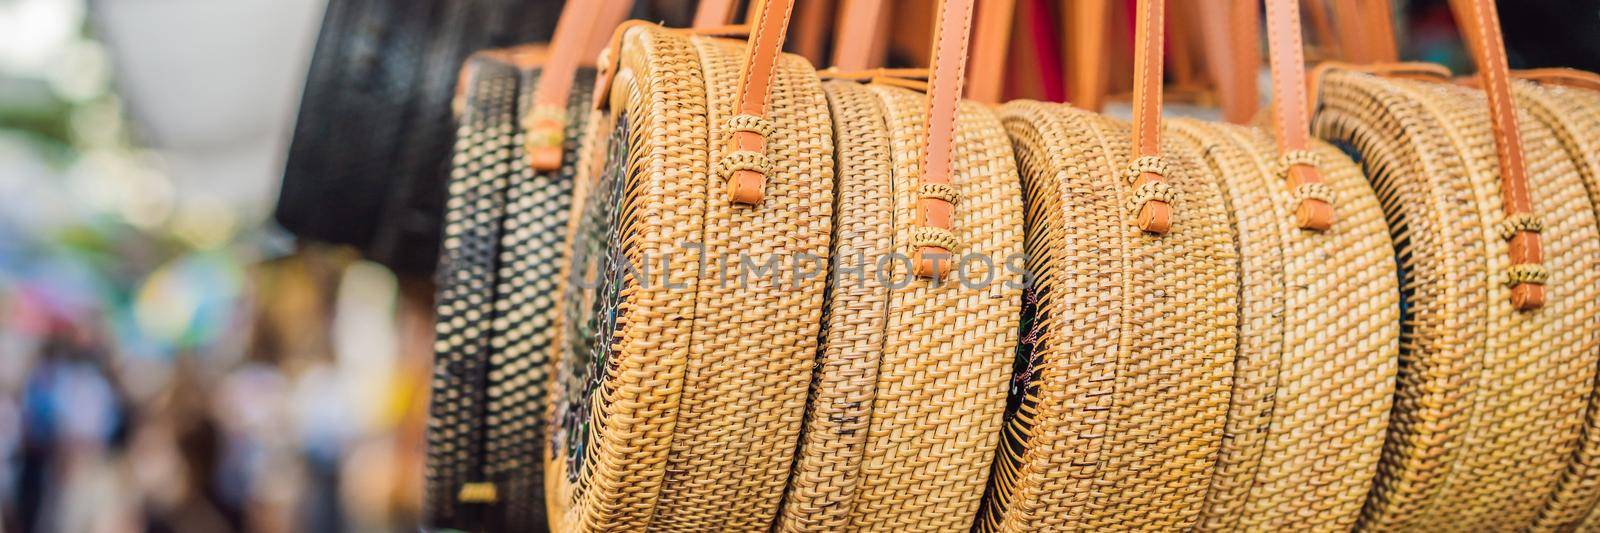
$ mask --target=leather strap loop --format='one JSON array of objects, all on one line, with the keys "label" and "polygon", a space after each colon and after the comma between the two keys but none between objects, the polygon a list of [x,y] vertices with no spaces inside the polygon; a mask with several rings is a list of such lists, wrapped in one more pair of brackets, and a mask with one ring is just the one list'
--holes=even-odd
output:
[{"label": "leather strap loop", "polygon": [[[751,26],[735,102],[736,115],[746,115],[762,121],[770,120],[767,116],[771,87],[793,9],[794,0],[769,0],[760,5]],[[742,168],[734,171],[727,179],[728,194],[731,202],[747,205],[758,205],[765,195],[766,173]],[[767,135],[746,129],[731,131],[726,157],[741,151],[766,154]]]},{"label": "leather strap loop", "polygon": [[1515,78],[1545,85],[1553,85],[1570,87],[1596,91],[1600,91],[1600,75],[1590,72],[1567,68],[1537,68],[1512,71],[1511,75]]},{"label": "leather strap loop", "polygon": [[977,0],[976,19],[968,61],[968,67],[971,72],[970,81],[965,85],[966,97],[976,101],[994,104],[1000,103],[1006,77],[1007,54],[1014,20],[1015,0]]},{"label": "leather strap loop", "polygon": [[[1511,92],[1509,71],[1496,6],[1492,0],[1452,0],[1451,4],[1477,64],[1481,83],[1489,106],[1500,171],[1502,204],[1507,219],[1514,219],[1534,213],[1514,101]],[[1524,229],[1518,231],[1508,239],[1512,268],[1524,271],[1542,270],[1542,244],[1539,232]],[[1543,306],[1547,297],[1543,284],[1528,280],[1520,281],[1512,277],[1511,302],[1519,310],[1532,310]]]},{"label": "leather strap loop", "polygon": [[[1137,3],[1136,11],[1133,104],[1133,157],[1137,160],[1149,157],[1161,158],[1160,138],[1163,91],[1163,60],[1164,0],[1142,0]],[[1169,201],[1153,199],[1143,203],[1135,216],[1134,224],[1143,231],[1159,235],[1167,233],[1171,226],[1172,207]],[[1143,171],[1135,180],[1134,187],[1141,187],[1147,183],[1164,179],[1160,174]]]},{"label": "leather strap loop", "polygon": [[[921,183],[923,188],[951,187],[951,160],[957,113],[962,92],[974,11],[974,0],[941,0],[937,11],[927,95],[927,109]],[[953,247],[925,243],[918,247],[914,271],[920,277],[942,277],[955,265],[952,260]],[[918,225],[924,228],[935,228],[950,233],[953,226],[955,204],[947,199],[924,195],[918,201]]]},{"label": "leather strap loop", "polygon": [[888,0],[842,0],[838,22],[836,26],[837,36],[834,43],[833,68],[848,72],[864,71],[880,64],[882,50],[880,50],[879,27],[884,18],[888,16],[889,4]]},{"label": "leather strap loop", "polygon": [[[1317,190],[1324,181],[1310,151],[1310,135],[1307,90],[1301,24],[1298,0],[1266,0],[1270,68],[1273,90],[1272,113],[1278,148],[1285,160],[1284,173],[1291,190]],[[1297,194],[1296,221],[1299,228],[1316,231],[1325,231],[1332,227],[1335,216],[1333,203],[1317,195]]]},{"label": "leather strap loop", "polygon": [[561,167],[567,121],[566,110],[578,68],[583,62],[586,51],[593,47],[597,35],[603,35],[622,22],[632,4],[631,0],[601,0],[593,3],[569,2],[563,10],[551,41],[549,57],[543,66],[533,97],[533,103],[521,122],[525,133],[525,147],[531,166],[545,172]]}]

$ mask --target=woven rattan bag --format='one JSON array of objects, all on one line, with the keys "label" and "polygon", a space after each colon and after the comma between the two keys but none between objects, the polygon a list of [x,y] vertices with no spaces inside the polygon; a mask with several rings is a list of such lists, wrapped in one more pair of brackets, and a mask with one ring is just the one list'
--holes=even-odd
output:
[{"label": "woven rattan bag", "polygon": [[[589,108],[593,72],[577,68],[591,37],[618,23],[629,2],[612,1],[592,9],[565,9],[549,50],[527,47],[486,51],[473,55],[462,69],[458,101],[458,131],[447,202],[436,308],[435,370],[428,428],[426,524],[464,529],[537,530],[545,528],[541,454],[544,447],[546,386],[550,372],[555,304],[577,146],[576,132]],[[524,127],[524,116],[539,119]]]},{"label": "woven rattan bag", "polygon": [[774,520],[797,443],[815,356],[825,280],[820,274],[827,262],[833,192],[833,137],[827,102],[816,73],[800,58],[779,54],[785,22],[763,7],[748,44],[665,29],[643,22],[625,23],[609,47],[597,87],[600,112],[591,114],[592,172],[582,176],[580,218],[576,220],[561,358],[557,366],[555,412],[547,465],[552,524],[557,530],[750,530],[768,527]]},{"label": "woven rattan bag", "polygon": [[[1549,127],[1583,179],[1592,204],[1600,209],[1600,76],[1591,73],[1564,69],[1538,69],[1512,73],[1523,80],[1512,85],[1520,108],[1529,116]],[[1549,502],[1539,516],[1536,527],[1555,529],[1569,529],[1581,525],[1583,530],[1600,529],[1600,516],[1593,511],[1600,501],[1600,387],[1590,394],[1578,448]]]},{"label": "woven rattan bag", "polygon": [[1253,128],[1183,119],[1173,121],[1172,130],[1194,143],[1221,183],[1237,235],[1242,279],[1239,312],[1239,345],[1224,439],[1199,529],[1219,531],[1288,529],[1347,530],[1354,526],[1374,477],[1389,419],[1399,345],[1399,311],[1395,253],[1375,194],[1356,164],[1330,145],[1310,139],[1299,8],[1295,0],[1268,0],[1266,17],[1273,88],[1270,128]]},{"label": "woven rattan bag", "polygon": [[1600,297],[1594,261],[1600,247],[1594,208],[1579,172],[1546,125],[1516,114],[1492,1],[1457,2],[1456,6],[1487,90],[1477,91],[1452,84],[1432,66],[1388,65],[1364,69],[1330,66],[1321,69],[1315,131],[1358,156],[1380,196],[1401,261],[1402,348],[1394,411],[1377,478],[1359,523],[1365,529],[1521,530],[1534,525],[1564,485],[1580,447],[1597,364],[1595,319]]},{"label": "woven rattan bag", "polygon": [[[933,66],[925,82],[882,77],[907,72],[832,73],[835,78],[864,78],[872,83],[843,80],[824,83],[833,112],[837,147],[837,197],[828,311],[803,439],[778,524],[781,531],[952,531],[970,528],[984,492],[1006,401],[1006,381],[1016,340],[1021,298],[1022,205],[1010,143],[992,110],[971,103],[958,104],[973,0],[946,0],[938,8]],[[941,244],[952,254],[937,279],[914,275],[912,260],[929,244]],[[949,203],[948,227],[928,229],[925,202]],[[859,52],[870,35],[847,35],[838,48]],[[870,10],[843,13],[848,18],[873,18]]]},{"label": "woven rattan bag", "polygon": [[1219,178],[1201,161],[1196,147],[1176,137],[1160,135],[1162,2],[1140,2],[1137,9],[1134,114],[1132,124],[1058,105],[1029,102],[1008,103],[1000,112],[1017,154],[1024,192],[1026,249],[1034,284],[1025,301],[1023,327],[1004,432],[978,528],[987,531],[1042,531],[1188,528],[1199,522],[1223,439],[1238,341],[1239,260]]}]

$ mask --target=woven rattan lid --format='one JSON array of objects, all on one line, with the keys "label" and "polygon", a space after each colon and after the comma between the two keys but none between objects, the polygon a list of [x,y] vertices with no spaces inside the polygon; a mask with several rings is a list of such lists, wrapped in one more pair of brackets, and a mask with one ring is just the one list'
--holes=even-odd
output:
[{"label": "woven rattan lid", "polygon": [[1375,486],[1362,515],[1363,527],[1517,529],[1529,526],[1554,489],[1577,445],[1597,363],[1594,351],[1598,286],[1591,259],[1600,251],[1594,211],[1579,176],[1546,127],[1533,120],[1520,120],[1534,212],[1547,214],[1542,230],[1548,300],[1544,308],[1523,313],[1508,305],[1510,265],[1502,230],[1501,184],[1493,134],[1482,93],[1445,83],[1389,79],[1356,72],[1332,71],[1321,78],[1321,109],[1315,122],[1319,135],[1359,153],[1382,203],[1401,259],[1402,329],[1401,360],[1394,415]]},{"label": "woven rattan lid", "polygon": [[[766,199],[758,206],[731,205],[711,161],[719,157],[738,79],[742,46],[738,42],[698,37],[639,24],[622,38],[608,112],[595,117],[615,127],[604,147],[608,159],[589,192],[574,251],[574,274],[599,273],[600,284],[575,283],[567,301],[566,346],[558,375],[560,386],[550,472],[561,472],[550,498],[562,500],[564,529],[661,527],[692,530],[753,529],[772,523],[798,438],[820,325],[823,277],[788,277],[796,261],[826,260],[832,200],[833,145],[827,105],[814,72],[798,58],[785,57],[776,68],[769,108],[774,127],[767,144]],[[741,279],[737,270],[746,256],[758,266],[777,260],[776,271]]]},{"label": "woven rattan lid", "polygon": [[1329,230],[1318,232],[1296,228],[1294,212],[1300,199],[1284,178],[1283,160],[1270,132],[1261,129],[1177,119],[1174,129],[1201,148],[1200,152],[1222,181],[1241,249],[1240,344],[1227,430],[1202,524],[1206,530],[1347,529],[1353,527],[1374,476],[1391,405],[1399,334],[1398,303],[1394,253],[1377,199],[1357,165],[1326,143],[1313,143],[1318,167],[1330,188],[1341,217]]},{"label": "woven rattan lid", "polygon": [[1027,313],[1007,423],[980,529],[1010,531],[1181,528],[1198,522],[1223,436],[1237,342],[1238,256],[1218,181],[1185,144],[1167,139],[1173,220],[1166,236],[1141,232],[1130,224],[1134,197],[1127,179],[1131,157],[1127,124],[1058,105],[1014,101],[1001,111],[1014,144],[1023,181],[1029,266],[1036,280]]}]

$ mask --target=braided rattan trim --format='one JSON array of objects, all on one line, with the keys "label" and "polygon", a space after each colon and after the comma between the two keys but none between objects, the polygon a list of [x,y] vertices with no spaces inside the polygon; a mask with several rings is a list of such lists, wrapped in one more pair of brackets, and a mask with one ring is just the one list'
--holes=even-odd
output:
[{"label": "braided rattan trim", "polygon": [[769,118],[753,115],[741,114],[729,118],[726,122],[725,127],[729,133],[740,132],[749,132],[757,134],[764,138],[771,137],[777,127]]},{"label": "braided rattan trim", "polygon": [[1333,187],[1325,183],[1317,182],[1319,183],[1303,183],[1296,187],[1295,192],[1295,198],[1297,202],[1304,202],[1308,200],[1315,200],[1330,204],[1335,204],[1337,195]]},{"label": "braided rattan trim", "polygon": [[757,152],[745,150],[738,150],[725,154],[719,162],[717,174],[721,179],[728,179],[736,172],[742,170],[753,171],[765,175],[770,171],[772,163],[768,156]]},{"label": "braided rattan trim", "polygon": [[526,145],[532,147],[555,147],[560,146],[564,143],[566,135],[566,110],[561,108],[544,106],[534,106],[524,117],[521,124],[524,130]]},{"label": "braided rattan trim", "polygon": [[1505,283],[1509,285],[1523,284],[1523,283],[1543,285],[1549,281],[1551,274],[1543,265],[1530,263],[1531,264],[1518,264],[1512,265],[1508,268]]},{"label": "braided rattan trim", "polygon": [[1134,216],[1147,203],[1151,201],[1158,201],[1171,204],[1176,201],[1177,193],[1170,183],[1165,181],[1150,181],[1139,186],[1135,189],[1134,193],[1127,201],[1127,208]]},{"label": "braided rattan trim", "polygon": [[1172,168],[1167,159],[1159,156],[1144,156],[1136,159],[1130,164],[1124,175],[1127,182],[1131,184],[1136,182],[1142,174],[1149,173],[1168,178]]},{"label": "braided rattan trim", "polygon": [[917,227],[912,231],[911,242],[914,247],[935,247],[950,251],[959,250],[960,241],[952,231],[941,228],[933,227]]},{"label": "braided rattan trim", "polygon": [[1529,213],[1522,213],[1505,218],[1497,225],[1497,232],[1503,240],[1511,240],[1517,233],[1525,231],[1537,233],[1543,231],[1544,225],[1542,218],[1537,215]]},{"label": "braided rattan trim", "polygon": [[923,183],[919,185],[918,194],[919,198],[941,200],[954,205],[959,203],[961,196],[959,191],[952,184],[936,183]]},{"label": "braided rattan trim", "polygon": [[1321,164],[1319,158],[1315,152],[1307,150],[1293,150],[1282,153],[1280,160],[1278,172],[1282,174],[1287,174],[1292,167],[1298,165],[1302,165],[1317,168],[1321,168]]}]

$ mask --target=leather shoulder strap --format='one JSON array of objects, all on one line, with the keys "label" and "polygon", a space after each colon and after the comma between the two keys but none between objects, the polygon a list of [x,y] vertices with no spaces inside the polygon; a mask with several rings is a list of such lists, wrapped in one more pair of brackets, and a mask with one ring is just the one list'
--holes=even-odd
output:
[{"label": "leather shoulder strap", "polygon": [[1513,71],[1512,76],[1518,79],[1530,81],[1544,85],[1555,85],[1578,88],[1595,91],[1600,91],[1600,75],[1590,72],[1567,68],[1538,68]]},{"label": "leather shoulder strap", "polygon": [[591,3],[568,2],[560,17],[550,46],[549,55],[542,69],[528,114],[522,118],[525,131],[525,146],[531,166],[540,170],[554,170],[561,166],[567,116],[566,109],[578,69],[594,40],[594,35],[604,35],[621,22],[631,4],[631,0],[602,0]]},{"label": "leather shoulder strap", "polygon": [[978,0],[976,11],[976,26],[973,33],[968,62],[971,73],[970,80],[965,86],[966,96],[970,99],[986,103],[999,103],[1003,97],[1002,93],[1006,76],[1007,53],[1009,49],[1014,19],[1015,0]]},{"label": "leather shoulder strap", "polygon": [[1310,146],[1308,102],[1301,25],[1298,0],[1266,0],[1270,68],[1273,91],[1272,101],[1274,130],[1282,160],[1281,165],[1290,185],[1299,198],[1296,214],[1297,224],[1304,229],[1324,231],[1333,226],[1334,209],[1328,195],[1320,192],[1325,186]]},{"label": "leather shoulder strap", "polygon": [[[729,24],[733,21],[739,0],[699,0],[692,23],[694,28],[710,28]],[[569,1],[569,3],[577,3]]]},{"label": "leather shoulder strap", "polygon": [[1511,301],[1518,310],[1531,310],[1542,306],[1546,298],[1543,282],[1549,275],[1542,266],[1542,249],[1539,229],[1542,225],[1533,210],[1524,155],[1510,83],[1510,75],[1495,4],[1492,0],[1452,0],[1451,4],[1477,64],[1481,83],[1489,106],[1499,165],[1503,208],[1505,217],[1501,227],[1509,242],[1512,270],[1508,275],[1512,290]]},{"label": "leather shoulder strap", "polygon": [[757,13],[751,28],[744,62],[736,95],[736,115],[730,119],[729,128],[732,132],[731,147],[719,163],[718,172],[727,178],[730,199],[736,203],[751,205],[759,204],[764,196],[767,170],[766,138],[775,127],[768,116],[768,104],[773,76],[780,56],[793,6],[795,0],[767,0]]},{"label": "leather shoulder strap", "polygon": [[1164,0],[1141,0],[1137,2],[1135,20],[1135,47],[1132,128],[1133,157],[1130,171],[1136,191],[1135,201],[1138,205],[1135,223],[1143,231],[1163,235],[1170,230],[1172,209],[1169,189],[1164,176],[1167,166],[1162,156],[1160,140],[1163,87],[1163,58]]},{"label": "leather shoulder strap", "polygon": [[836,29],[837,35],[834,45],[833,68],[852,72],[865,70],[879,66],[878,31],[880,23],[887,14],[890,7],[888,0],[842,0]]},{"label": "leather shoulder strap", "polygon": [[918,232],[913,237],[917,252],[914,271],[920,277],[944,277],[955,264],[954,251],[957,239],[952,231],[956,196],[951,185],[951,158],[956,125],[956,116],[963,89],[974,14],[974,0],[941,0],[937,11],[926,102],[927,106],[919,196]]}]

